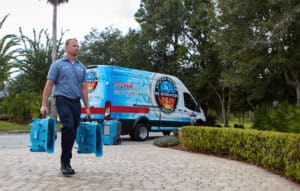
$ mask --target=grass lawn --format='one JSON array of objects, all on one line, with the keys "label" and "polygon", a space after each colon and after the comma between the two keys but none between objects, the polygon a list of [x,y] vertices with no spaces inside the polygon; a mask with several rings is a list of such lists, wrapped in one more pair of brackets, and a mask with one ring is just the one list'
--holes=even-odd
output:
[{"label": "grass lawn", "polygon": [[5,121],[0,121],[0,131],[6,131],[21,130],[30,130],[30,128],[29,124],[27,125],[21,125]]},{"label": "grass lawn", "polygon": [[[3,121],[0,120],[0,131],[23,131],[21,130],[29,131],[30,129],[30,128],[29,124],[25,125],[21,125],[17,124],[11,122]],[[249,121],[245,121],[244,125],[245,129],[251,129],[253,123]],[[229,125],[231,126],[229,127],[234,127],[234,124],[237,123],[238,123],[238,119],[234,118],[232,120],[231,118]],[[55,128],[60,129],[62,126],[58,121]],[[223,124],[221,120],[217,120],[217,124],[221,124],[223,127]]]},{"label": "grass lawn", "polygon": [[[4,121],[0,121],[0,131],[30,131],[31,127],[30,128],[29,124],[25,125],[21,125],[10,122]],[[56,126],[58,130],[59,129],[61,128],[61,124],[59,122]]]}]

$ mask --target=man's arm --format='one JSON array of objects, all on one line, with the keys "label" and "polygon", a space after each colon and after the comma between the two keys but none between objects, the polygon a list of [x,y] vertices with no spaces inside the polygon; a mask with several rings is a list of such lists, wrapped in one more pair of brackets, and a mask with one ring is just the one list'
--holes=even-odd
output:
[{"label": "man's arm", "polygon": [[90,112],[88,100],[88,93],[87,84],[85,83],[83,83],[82,88],[82,98],[85,108],[86,113],[86,117],[90,117]]},{"label": "man's arm", "polygon": [[48,99],[52,91],[54,84],[55,83],[51,80],[47,80],[46,83],[43,93],[42,104],[40,111],[40,112],[42,115],[46,115],[48,112]]}]

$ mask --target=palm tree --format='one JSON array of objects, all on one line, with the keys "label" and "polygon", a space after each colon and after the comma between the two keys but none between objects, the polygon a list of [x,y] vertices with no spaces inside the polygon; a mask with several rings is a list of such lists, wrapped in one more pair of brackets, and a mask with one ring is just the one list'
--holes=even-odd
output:
[{"label": "palm tree", "polygon": [[[20,84],[25,82],[26,86],[21,86],[21,88],[25,88],[25,91],[32,91],[42,94],[42,93],[46,80],[45,75],[46,77],[51,64],[51,50],[52,48],[50,35],[48,34],[47,30],[41,30],[38,32],[35,30],[33,30],[33,38],[24,35],[20,27],[21,40],[20,45],[24,46],[20,51],[22,58],[19,63],[20,63],[20,69],[23,73],[22,77],[22,83],[19,81],[15,81]],[[63,56],[63,51],[60,51],[60,46],[62,45],[62,41],[63,33],[58,40],[57,46],[58,52],[58,57]],[[16,87],[15,83],[12,87]]]},{"label": "palm tree", "polygon": [[[8,34],[1,37],[0,38],[0,84],[0,91],[4,91],[4,82],[7,81],[11,73],[11,68],[13,67],[12,63],[13,65],[12,61],[16,60],[16,55],[14,54],[18,52],[19,51],[15,48],[12,47],[16,47],[14,46],[18,45],[18,41],[15,35],[13,34]],[[0,22],[0,30],[8,16],[7,14]]]},{"label": "palm tree", "polygon": [[47,3],[49,3],[53,5],[53,15],[52,32],[52,46],[53,44],[52,49],[52,63],[56,60],[57,46],[57,6],[63,3],[68,3],[68,0],[47,0]]}]

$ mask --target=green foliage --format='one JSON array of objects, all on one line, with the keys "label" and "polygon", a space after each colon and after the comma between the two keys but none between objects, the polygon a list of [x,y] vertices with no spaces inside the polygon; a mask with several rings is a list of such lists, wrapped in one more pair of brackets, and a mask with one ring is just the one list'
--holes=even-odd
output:
[{"label": "green foliage", "polygon": [[116,45],[120,45],[121,37],[121,31],[117,29],[112,28],[108,28],[104,31],[100,32],[96,29],[93,28],[89,34],[84,37],[85,40],[82,42],[81,47],[81,52],[79,56],[79,59],[86,65],[114,65],[114,64],[116,60],[117,56],[122,56],[117,54],[120,52],[118,52],[112,48]]},{"label": "green foliage", "polygon": [[[19,62],[19,67],[22,72],[19,78],[16,78],[10,82],[10,89],[16,92],[29,91],[33,91],[42,94],[43,89],[46,82],[46,77],[49,69],[52,62],[51,54],[52,50],[52,45],[50,36],[46,30],[41,30],[37,32],[33,29],[33,38],[24,35],[21,29],[20,30],[21,37],[20,37],[22,48],[19,52],[22,58]],[[57,49],[60,50],[62,45],[62,38],[64,34],[63,32],[57,44]],[[61,57],[64,52],[60,51],[58,53],[58,57]],[[19,89],[14,90],[13,87],[18,87]],[[19,84],[25,85],[23,87],[17,85]]]},{"label": "green foliage", "polygon": [[30,122],[32,118],[40,117],[39,116],[39,111],[41,100],[41,96],[36,93],[31,92],[27,93],[21,93],[14,95],[12,95],[8,98],[6,98],[2,101],[4,113],[8,115],[10,119],[19,123],[26,123]]},{"label": "green foliage", "polygon": [[267,114],[269,110],[269,107],[265,106],[260,107],[258,110],[255,111],[255,116],[253,122],[253,127],[254,129],[263,130],[271,130],[271,128],[269,124],[271,123],[271,121]]},{"label": "green foliage", "polygon": [[261,130],[276,131],[285,132],[296,133],[300,133],[300,107],[294,106],[287,103],[282,103],[274,107],[272,107],[264,106],[259,108],[255,113],[253,128],[256,129]]},{"label": "green foliage", "polygon": [[112,28],[108,28],[104,31],[100,32],[94,28],[89,34],[85,36],[85,39],[82,43],[81,52],[79,56],[79,60],[86,65],[114,65],[127,67],[131,68],[151,70],[152,66],[148,58],[150,55],[150,47],[143,37],[140,32],[134,30],[130,30],[126,36],[123,36],[120,30]]},{"label": "green foliage", "polygon": [[235,158],[245,160],[271,170],[277,173],[283,173],[300,182],[300,135],[296,134],[263,131],[251,130],[245,130],[229,128],[196,127],[181,127],[180,134],[180,142],[189,149],[198,152],[209,152],[217,154],[222,154],[229,155]]},{"label": "green foliage", "polygon": [[[15,54],[17,53],[17,49],[15,48],[18,44],[18,41],[15,35],[11,34],[7,34],[0,37],[0,83],[0,91],[3,91],[4,89],[4,82],[7,81],[11,73],[11,69],[12,69],[14,65],[14,61],[16,61],[17,60]],[[0,19],[0,30],[8,16],[7,14],[1,21]]]},{"label": "green foliage", "polygon": [[158,146],[163,147],[175,146],[179,144],[179,138],[176,136],[165,136],[161,137],[154,139],[154,144]]}]

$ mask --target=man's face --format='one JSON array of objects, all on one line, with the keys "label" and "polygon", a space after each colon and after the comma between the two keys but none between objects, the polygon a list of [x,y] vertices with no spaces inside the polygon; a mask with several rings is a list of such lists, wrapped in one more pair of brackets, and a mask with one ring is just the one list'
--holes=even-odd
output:
[{"label": "man's face", "polygon": [[66,51],[69,55],[70,54],[74,56],[77,56],[79,52],[79,46],[77,41],[75,40],[71,40],[67,46],[66,47]]}]

